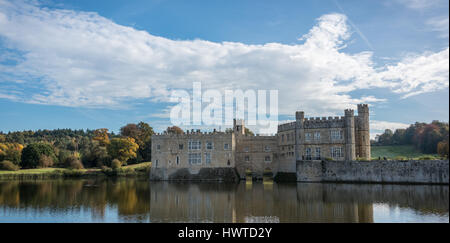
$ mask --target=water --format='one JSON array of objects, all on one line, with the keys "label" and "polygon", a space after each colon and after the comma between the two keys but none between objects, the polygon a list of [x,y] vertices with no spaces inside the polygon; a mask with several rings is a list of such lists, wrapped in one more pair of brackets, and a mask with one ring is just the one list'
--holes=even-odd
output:
[{"label": "water", "polygon": [[449,186],[389,185],[329,184],[312,184],[298,183],[284,184],[267,181],[256,183],[243,182],[238,184],[212,183],[183,183],[151,182],[135,179],[119,179],[115,180],[57,180],[35,181],[0,181],[0,222],[444,222],[449,223]]}]

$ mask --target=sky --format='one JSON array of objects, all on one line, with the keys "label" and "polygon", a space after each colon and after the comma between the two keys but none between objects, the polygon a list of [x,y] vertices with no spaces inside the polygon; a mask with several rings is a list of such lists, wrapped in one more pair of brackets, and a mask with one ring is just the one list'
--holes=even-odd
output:
[{"label": "sky", "polygon": [[8,131],[66,128],[81,129],[108,128],[115,132],[128,123],[147,122],[159,132],[171,125],[169,118],[171,91],[178,89],[192,90],[192,82],[201,82],[204,89],[273,89],[279,92],[279,121],[294,120],[295,111],[303,110],[307,117],[342,116],[344,109],[354,108],[360,103],[369,103],[372,137],[386,129],[404,128],[413,122],[449,121],[449,2],[445,0],[307,0],[302,1],[226,0],[140,0],[130,1],[108,0],[0,0],[0,131]]}]

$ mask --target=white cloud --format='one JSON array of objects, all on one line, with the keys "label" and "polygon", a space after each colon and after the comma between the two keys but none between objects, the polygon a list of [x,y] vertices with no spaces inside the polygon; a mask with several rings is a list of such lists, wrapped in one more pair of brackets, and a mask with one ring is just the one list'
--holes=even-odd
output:
[{"label": "white cloud", "polygon": [[275,89],[279,90],[279,113],[292,115],[293,111],[302,109],[309,112],[311,116],[341,114],[343,109],[361,102],[372,103],[386,101],[373,96],[353,97],[349,92],[376,87],[389,88],[403,96],[407,96],[448,87],[448,49],[438,53],[415,56],[396,65],[377,69],[372,61],[372,51],[349,54],[343,51],[351,34],[345,14],[328,14],[319,18],[316,25],[303,37],[304,43],[289,45],[270,43],[262,45],[250,45],[233,42],[216,43],[202,40],[172,40],[120,25],[95,13],[43,8],[34,3],[0,0],[0,34],[6,47],[23,53],[16,66],[0,65],[0,73],[18,77],[23,82],[15,84],[22,93],[12,93],[12,88],[6,92],[17,100],[33,103],[86,107],[120,107],[138,100],[167,101],[171,89],[181,88],[192,89],[192,82],[201,81],[203,88]]},{"label": "white cloud", "polygon": [[418,10],[425,9],[432,7],[439,6],[445,1],[448,1],[446,0],[396,0],[396,2],[397,2],[404,5],[409,8]]},{"label": "white cloud", "polygon": [[427,20],[426,24],[431,27],[432,32],[433,31],[440,32],[439,37],[444,38],[448,38],[449,36],[449,16],[438,16],[440,17],[435,17],[428,20]]},{"label": "white cloud", "polygon": [[438,90],[448,88],[449,84],[449,47],[439,53],[426,53],[422,55],[417,55],[406,58],[394,66],[388,66],[387,71],[380,73],[382,79],[387,80],[394,81],[391,86],[394,92],[402,94],[404,98],[422,93],[435,91]]}]

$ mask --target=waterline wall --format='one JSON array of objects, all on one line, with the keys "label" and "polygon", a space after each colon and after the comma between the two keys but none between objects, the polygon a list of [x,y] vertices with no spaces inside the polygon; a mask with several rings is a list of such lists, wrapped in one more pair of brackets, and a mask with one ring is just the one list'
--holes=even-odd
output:
[{"label": "waterline wall", "polygon": [[348,182],[371,183],[394,183],[417,184],[449,184],[449,160],[413,160],[409,161],[320,161],[296,161],[297,182]]}]

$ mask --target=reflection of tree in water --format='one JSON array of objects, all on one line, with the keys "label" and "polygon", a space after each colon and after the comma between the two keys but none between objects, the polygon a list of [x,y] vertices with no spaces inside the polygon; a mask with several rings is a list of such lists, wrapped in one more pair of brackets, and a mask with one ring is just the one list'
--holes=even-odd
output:
[{"label": "reflection of tree in water", "polygon": [[382,203],[390,206],[410,208],[420,213],[429,214],[448,215],[449,192],[447,186],[368,185],[348,184],[279,184],[270,182],[229,184],[225,183],[179,183],[151,182],[136,179],[98,180],[86,180],[11,181],[0,182],[0,209],[21,210],[33,210],[37,212],[51,212],[76,214],[89,209],[93,220],[104,220],[107,210],[117,214],[120,221],[145,222],[244,222],[250,217],[274,216],[281,222],[373,222],[373,203]]},{"label": "reflection of tree in water", "polygon": [[148,219],[149,203],[149,192],[148,183],[143,183],[136,180],[119,180],[113,181],[107,180],[103,181],[89,180],[51,180],[45,181],[0,182],[0,207],[23,208],[33,209],[39,211],[47,209],[59,212],[75,212],[87,209],[91,209],[93,219],[104,219],[105,211],[107,205],[116,206],[119,216],[123,216],[123,220],[141,221]]}]

